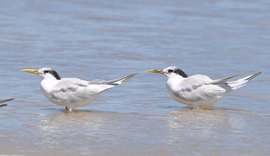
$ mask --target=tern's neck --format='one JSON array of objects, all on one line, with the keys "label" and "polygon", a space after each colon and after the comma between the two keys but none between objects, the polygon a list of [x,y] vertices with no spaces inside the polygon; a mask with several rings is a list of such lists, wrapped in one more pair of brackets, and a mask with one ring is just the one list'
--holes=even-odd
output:
[{"label": "tern's neck", "polygon": [[56,76],[51,74],[47,74],[42,76],[43,78],[43,80],[51,80],[51,81],[55,80],[59,80],[62,79],[58,76]]},{"label": "tern's neck", "polygon": [[167,75],[168,80],[176,80],[181,81],[185,79],[185,78],[180,75],[174,74],[169,74],[171,75]]},{"label": "tern's neck", "polygon": [[50,81],[58,81],[56,78],[52,77],[46,77],[48,78],[43,78],[43,80]]},{"label": "tern's neck", "polygon": [[59,83],[59,80],[50,78],[44,78],[41,82],[41,88],[46,91],[48,92],[49,91],[58,83]]},{"label": "tern's neck", "polygon": [[180,87],[179,86],[184,79],[187,79],[182,77],[183,76],[176,75],[172,75],[174,76],[168,76],[168,78],[167,83],[168,87],[172,88],[176,87]]},{"label": "tern's neck", "polygon": [[61,79],[56,79],[58,78],[51,74],[46,74],[42,76],[43,78],[43,80],[41,82],[41,88],[47,92],[49,92],[60,80]]}]

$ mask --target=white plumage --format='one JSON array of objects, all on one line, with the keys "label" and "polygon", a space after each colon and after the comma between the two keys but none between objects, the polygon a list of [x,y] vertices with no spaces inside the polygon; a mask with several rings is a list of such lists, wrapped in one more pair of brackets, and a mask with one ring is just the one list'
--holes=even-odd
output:
[{"label": "white plumage", "polygon": [[89,104],[102,92],[106,90],[114,87],[121,84],[125,81],[136,75],[137,74],[132,74],[125,77],[109,81],[102,80],[90,81],[83,80],[76,78],[61,78],[56,71],[51,68],[42,68],[38,70],[32,69],[25,69],[21,71],[28,72],[32,73],[37,74],[43,77],[43,79],[41,82],[41,89],[42,93],[46,96],[49,101],[55,104],[59,105],[64,106],[70,111],[75,107],[84,106]]},{"label": "white plumage", "polygon": [[259,75],[261,72],[256,73],[234,81],[230,79],[237,77],[235,76],[228,77],[222,79],[214,80],[205,75],[198,74],[198,75],[189,76],[180,69],[176,67],[172,66],[161,70],[148,70],[148,72],[157,73],[163,74],[167,76],[168,80],[167,81],[167,87],[172,98],[177,101],[181,103],[185,104],[192,108],[198,108],[196,107],[205,108],[209,108],[213,106],[217,101],[227,94],[232,91],[240,88],[246,85],[247,82],[252,79]]}]

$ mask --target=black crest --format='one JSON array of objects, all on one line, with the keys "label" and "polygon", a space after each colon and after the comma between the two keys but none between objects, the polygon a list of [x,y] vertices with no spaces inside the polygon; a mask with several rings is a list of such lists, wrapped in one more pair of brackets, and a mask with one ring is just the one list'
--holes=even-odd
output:
[{"label": "black crest", "polygon": [[175,73],[182,76],[182,77],[187,78],[188,76],[185,72],[180,69],[177,69],[173,72]]},{"label": "black crest", "polygon": [[49,71],[49,73],[53,75],[57,80],[60,80],[61,78],[57,72],[53,70]]}]

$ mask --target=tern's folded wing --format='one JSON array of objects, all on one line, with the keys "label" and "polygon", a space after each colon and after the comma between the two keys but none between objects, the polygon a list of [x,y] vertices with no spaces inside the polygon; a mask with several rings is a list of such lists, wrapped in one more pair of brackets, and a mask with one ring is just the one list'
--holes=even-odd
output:
[{"label": "tern's folded wing", "polygon": [[179,96],[184,99],[190,101],[192,101],[207,100],[218,97],[218,96],[222,96],[226,91],[225,89],[217,85],[207,83],[213,80],[208,77],[209,76],[200,75],[195,75],[191,77],[190,77],[182,82],[179,88],[181,88],[178,92]]},{"label": "tern's folded wing", "polygon": [[212,81],[212,79],[211,79],[207,76],[206,75],[202,75],[198,74],[199,75],[194,75],[187,78],[188,79],[183,80],[179,87],[183,89],[187,88],[191,89],[194,88],[192,89],[196,88],[195,89],[205,84],[207,84],[207,83]]},{"label": "tern's folded wing", "polygon": [[1,103],[7,102],[13,100],[13,98],[9,98],[11,99],[0,100],[0,104]]},{"label": "tern's folded wing", "polygon": [[214,80],[211,82],[209,83],[214,84],[221,84],[229,82],[227,81],[234,78],[238,76],[239,75],[235,75],[233,76],[227,77],[222,79]]},{"label": "tern's folded wing", "polygon": [[122,83],[136,75],[137,74],[131,74],[129,75],[128,75],[124,77],[112,80],[95,80],[87,82],[90,84],[101,84],[112,85],[114,86],[122,84]]},{"label": "tern's folded wing", "polygon": [[50,92],[50,94],[51,98],[57,101],[69,103],[76,103],[82,101],[86,101],[93,97],[94,96],[99,93],[99,91],[97,87],[89,85],[87,81],[82,80],[78,79],[61,79],[61,81],[56,85],[54,87]]}]

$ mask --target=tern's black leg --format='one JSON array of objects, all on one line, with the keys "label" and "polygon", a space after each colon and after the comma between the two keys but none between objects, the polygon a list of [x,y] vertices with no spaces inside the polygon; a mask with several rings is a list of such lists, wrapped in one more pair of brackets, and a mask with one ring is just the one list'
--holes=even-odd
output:
[{"label": "tern's black leg", "polygon": [[72,108],[70,108],[67,106],[65,106],[65,110],[68,112],[72,112]]}]

